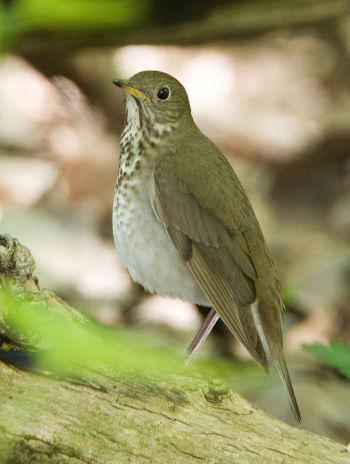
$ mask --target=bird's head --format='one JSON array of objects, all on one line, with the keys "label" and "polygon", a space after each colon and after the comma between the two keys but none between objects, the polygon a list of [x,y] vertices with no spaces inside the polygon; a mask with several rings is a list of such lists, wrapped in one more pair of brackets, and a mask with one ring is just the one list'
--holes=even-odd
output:
[{"label": "bird's head", "polygon": [[126,106],[128,117],[135,118],[135,110],[138,114],[139,123],[146,122],[150,125],[175,125],[181,121],[189,118],[192,119],[190,106],[186,90],[178,80],[168,74],[157,71],[144,71],[136,74],[128,80],[117,79],[112,82],[126,93]]}]

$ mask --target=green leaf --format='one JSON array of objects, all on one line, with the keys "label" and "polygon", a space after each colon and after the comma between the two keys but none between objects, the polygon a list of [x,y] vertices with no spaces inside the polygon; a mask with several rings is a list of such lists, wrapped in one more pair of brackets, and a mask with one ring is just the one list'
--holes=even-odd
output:
[{"label": "green leaf", "polygon": [[303,347],[308,351],[312,353],[320,358],[329,365],[335,368],[348,378],[350,378],[350,345],[344,342],[337,340],[333,340],[328,347],[318,343],[310,344],[304,344]]}]

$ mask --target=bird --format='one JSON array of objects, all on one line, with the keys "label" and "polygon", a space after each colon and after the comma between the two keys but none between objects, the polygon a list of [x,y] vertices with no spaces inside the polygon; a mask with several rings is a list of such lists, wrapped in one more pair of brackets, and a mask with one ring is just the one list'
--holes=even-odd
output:
[{"label": "bird", "polygon": [[140,283],[148,292],[180,299],[212,308],[189,348],[189,359],[193,358],[219,318],[223,320],[231,332],[248,351],[253,358],[267,373],[269,361],[274,365],[288,394],[291,408],[297,421],[301,422],[301,416],[284,356],[281,323],[284,306],[275,265],[250,202],[231,164],[211,140],[200,131],[193,119],[187,91],[178,80],[167,73],[152,70],[138,72],[129,79],[116,79],[111,82],[124,91],[126,115],[124,127],[120,139],[120,160],[113,205],[113,232],[115,244],[121,259],[134,281]]}]

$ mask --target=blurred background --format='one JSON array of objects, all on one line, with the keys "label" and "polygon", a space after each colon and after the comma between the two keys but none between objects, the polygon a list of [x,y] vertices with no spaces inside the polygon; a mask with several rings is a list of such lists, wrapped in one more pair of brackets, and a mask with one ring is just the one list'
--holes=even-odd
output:
[{"label": "blurred background", "polygon": [[[287,311],[285,315],[285,350],[301,409],[304,427],[345,443],[350,440],[350,383],[343,369],[335,369],[337,362],[326,362],[305,349],[302,344],[319,342],[327,346],[332,339],[340,340],[340,356],[349,369],[350,361],[350,218],[350,4],[349,0],[234,1],[86,0],[4,0],[0,2],[0,232],[12,234],[30,249],[37,263],[37,273],[42,287],[48,287],[102,324],[127,327],[183,352],[203,320],[203,310],[187,303],[148,295],[131,281],[114,248],[111,224],[112,205],[119,158],[119,139],[124,120],[123,95],[110,81],[116,77],[127,78],[139,71],[153,68],[175,75],[187,89],[196,122],[229,158],[249,195],[279,269]],[[269,412],[293,424],[288,402],[276,375],[265,377],[219,323],[195,361],[207,366],[208,376],[222,377],[235,389]]]}]

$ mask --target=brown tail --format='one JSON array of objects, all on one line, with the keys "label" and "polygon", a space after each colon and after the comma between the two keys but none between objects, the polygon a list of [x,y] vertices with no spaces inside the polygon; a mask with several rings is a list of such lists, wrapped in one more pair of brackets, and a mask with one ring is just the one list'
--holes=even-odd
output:
[{"label": "brown tail", "polygon": [[[260,312],[259,303],[257,300],[251,307],[257,331],[268,360],[272,362],[276,368],[279,374],[283,384],[289,396],[289,400],[291,408],[296,419],[300,424],[301,420],[301,416],[290,377],[286,364],[283,352],[282,334],[281,333],[280,323],[278,319],[274,317],[270,318],[269,330],[264,329],[264,322]],[[271,313],[268,312],[264,312],[265,317]]]},{"label": "brown tail", "polygon": [[289,396],[289,400],[291,408],[296,419],[300,424],[301,420],[301,416],[300,412],[294,391],[290,377],[282,350],[277,353],[279,354],[272,353],[272,360],[279,374],[283,384]]}]

